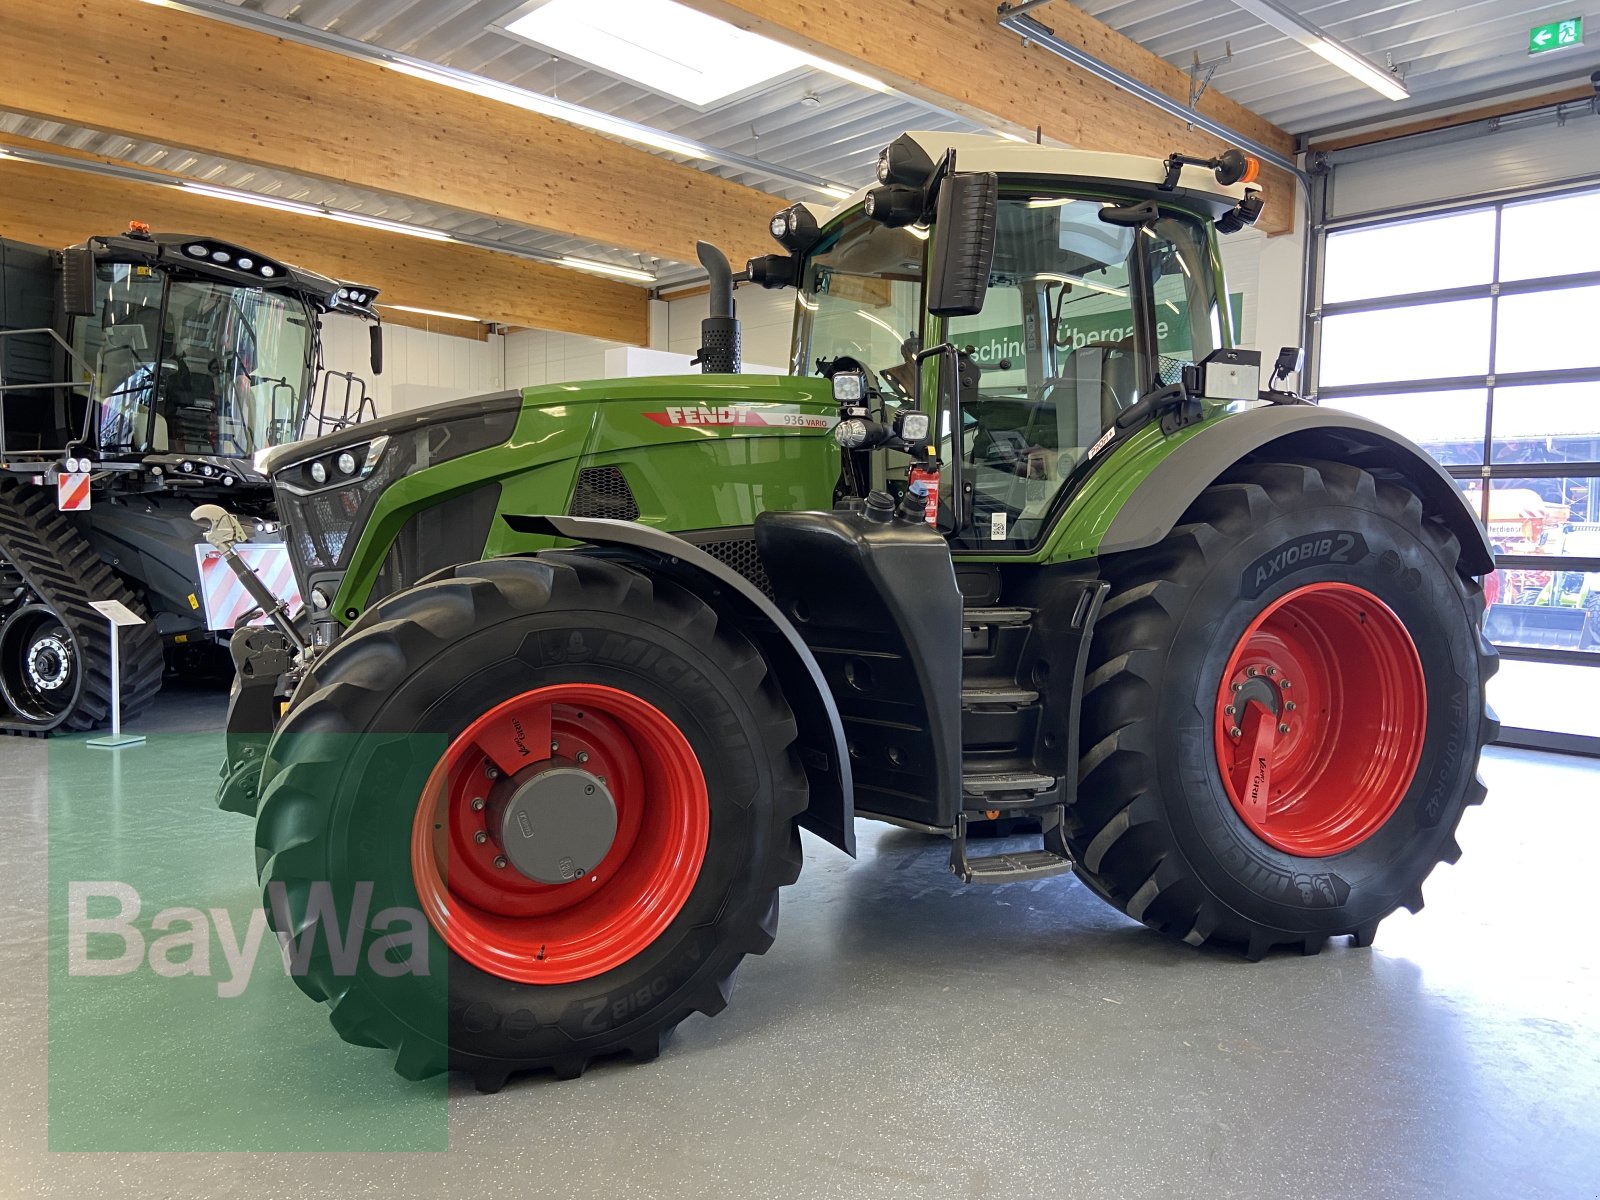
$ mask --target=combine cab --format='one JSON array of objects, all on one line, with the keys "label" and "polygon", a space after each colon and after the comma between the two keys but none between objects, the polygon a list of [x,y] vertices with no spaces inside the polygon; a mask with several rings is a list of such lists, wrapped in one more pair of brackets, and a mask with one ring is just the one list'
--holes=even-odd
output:
[{"label": "combine cab", "polygon": [[[1416,447],[1374,423],[1307,404],[1277,386],[1296,358],[1290,350],[1263,381],[1257,353],[1236,347],[1215,239],[1252,221],[1262,205],[1246,157],[1140,159],[937,134],[906,134],[883,153],[877,184],[828,213],[797,204],[771,221],[782,250],[733,275],[720,253],[702,247],[713,295],[700,356],[707,375],[537,388],[414,412],[268,455],[311,628],[283,624],[239,638],[223,806],[250,813],[273,927],[307,945],[295,978],[350,1042],[388,1047],[409,1077],[459,1067],[490,1090],[521,1069],[573,1075],[601,1054],[650,1058],[685,1015],[722,1009],[738,962],[772,943],[780,889],[799,873],[801,827],[851,854],[858,817],[947,838],[952,872],[972,885],[1032,881],[1073,871],[1105,901],[1171,938],[1261,957],[1276,946],[1313,954],[1332,936],[1364,945],[1397,906],[1419,909],[1428,872],[1457,855],[1456,822],[1483,794],[1475,762],[1496,727],[1483,699],[1495,656],[1480,632],[1490,546],[1452,481]],[[734,282],[796,290],[793,377],[739,375]],[[981,856],[971,833],[1006,819],[1037,830],[1033,849]],[[362,936],[336,960],[315,927],[331,917]],[[226,549],[238,535],[216,511],[212,539]]]},{"label": "combine cab", "polygon": [[90,729],[104,722],[110,706],[109,632],[90,601],[119,600],[149,620],[121,634],[123,715],[134,716],[157,692],[166,660],[179,669],[200,669],[250,607],[235,578],[203,544],[189,515],[197,500],[226,498],[249,523],[248,559],[280,590],[294,586],[269,485],[254,460],[272,447],[346,427],[371,413],[362,388],[340,393],[338,409],[315,402],[322,316],[339,312],[373,323],[375,371],[380,354],[374,288],[343,284],[213,238],[152,234],[136,224],[126,236],[98,238],[62,252],[0,241],[0,732],[33,734]]}]

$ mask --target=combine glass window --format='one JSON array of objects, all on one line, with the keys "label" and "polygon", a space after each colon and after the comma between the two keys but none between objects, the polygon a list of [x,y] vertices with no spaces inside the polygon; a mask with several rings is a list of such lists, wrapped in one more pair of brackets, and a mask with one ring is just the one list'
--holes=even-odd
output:
[{"label": "combine glass window", "polygon": [[150,448],[150,429],[158,376],[157,364],[167,346],[162,323],[163,277],[147,267],[117,263],[101,263],[96,268],[99,316],[78,319],[74,326],[75,351],[92,367],[100,409],[98,425],[101,454],[148,452]]},{"label": "combine glass window", "polygon": [[102,262],[97,268],[98,314],[75,322],[74,347],[92,368],[99,405],[98,428],[101,454],[172,453],[248,457],[262,448],[298,439],[303,428],[313,359],[314,317],[301,299],[262,290],[194,280],[171,280],[147,266]]}]

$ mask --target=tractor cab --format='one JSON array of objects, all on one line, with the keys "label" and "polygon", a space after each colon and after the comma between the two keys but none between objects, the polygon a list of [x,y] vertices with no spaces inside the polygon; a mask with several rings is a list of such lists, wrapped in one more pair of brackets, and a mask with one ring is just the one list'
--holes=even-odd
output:
[{"label": "tractor cab", "polygon": [[1215,160],[1149,159],[1011,144],[978,137],[906,134],[879,158],[879,186],[865,190],[822,219],[800,204],[773,218],[772,233],[790,254],[753,260],[746,274],[766,286],[794,285],[798,291],[792,369],[796,375],[863,374],[870,428],[858,450],[892,442],[899,414],[924,406],[939,435],[910,454],[946,463],[950,479],[939,507],[939,522],[954,546],[1004,552],[1033,550],[1052,524],[1057,500],[1115,434],[1117,422],[1143,398],[1182,385],[1184,371],[1233,346],[1237,333],[1221,300],[1224,290],[1214,230],[1233,231],[1253,221],[1260,208],[1252,161],[1232,152]]}]

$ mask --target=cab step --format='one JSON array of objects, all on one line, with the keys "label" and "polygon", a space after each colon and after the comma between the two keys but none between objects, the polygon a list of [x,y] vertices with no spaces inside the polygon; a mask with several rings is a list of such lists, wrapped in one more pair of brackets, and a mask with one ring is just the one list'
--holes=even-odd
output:
[{"label": "cab step", "polygon": [[966,884],[1003,884],[1052,877],[1072,871],[1073,865],[1062,834],[1063,806],[1055,805],[1048,808],[1035,810],[1040,820],[1043,845],[1037,849],[1008,852],[976,858],[968,857],[968,818],[965,813],[959,817],[951,847],[950,864],[952,872]]},{"label": "cab step", "polygon": [[968,860],[963,882],[985,884],[1001,884],[1050,877],[1070,872],[1073,864],[1071,859],[1043,849],[986,856]]},{"label": "cab step", "polygon": [[970,607],[963,610],[963,624],[967,626],[988,626],[1001,627],[1022,626],[1030,624],[1035,610],[1024,608],[996,607]]},{"label": "cab step", "polygon": [[963,709],[1004,707],[1014,708],[1036,703],[1040,694],[1035,690],[1011,684],[999,685],[963,685],[961,699]]},{"label": "cab step", "polygon": [[963,777],[962,786],[964,794],[984,800],[991,800],[1003,795],[1016,794],[1036,795],[1054,788],[1057,781],[1055,777],[1027,772],[970,773]]}]

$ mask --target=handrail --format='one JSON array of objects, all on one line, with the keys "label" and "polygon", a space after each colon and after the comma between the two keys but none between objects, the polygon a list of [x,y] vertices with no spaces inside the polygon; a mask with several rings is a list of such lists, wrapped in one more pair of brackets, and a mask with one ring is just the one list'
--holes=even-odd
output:
[{"label": "handrail", "polygon": [[[0,457],[7,456],[4,394],[14,391],[47,388],[88,388],[88,400],[83,427],[78,438],[69,442],[62,450],[71,450],[73,446],[87,444],[98,407],[96,376],[84,358],[53,328],[37,327],[11,330],[0,330],[0,344],[8,338],[43,334],[53,340],[84,373],[84,381],[70,379],[29,383],[9,384],[4,379],[5,354],[0,346]],[[56,451],[36,450],[17,452],[20,456],[35,455],[55,455]]]}]

